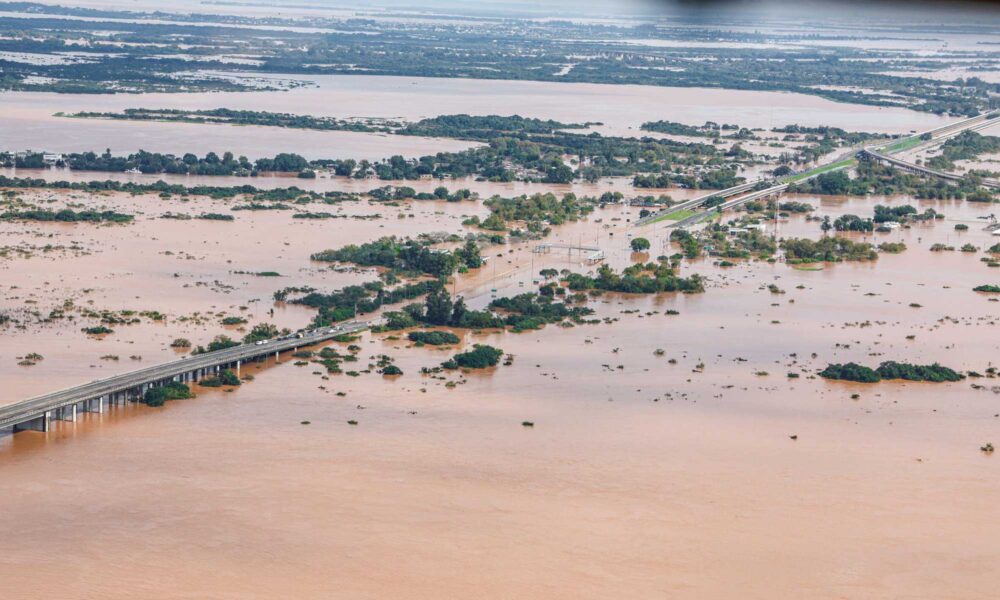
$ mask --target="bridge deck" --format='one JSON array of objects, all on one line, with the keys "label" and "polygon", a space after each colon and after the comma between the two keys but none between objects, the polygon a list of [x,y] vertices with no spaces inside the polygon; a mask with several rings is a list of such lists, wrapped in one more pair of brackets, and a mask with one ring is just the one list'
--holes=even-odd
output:
[{"label": "bridge deck", "polygon": [[685,210],[698,207],[703,203],[713,197],[725,198],[748,191],[758,185],[762,180],[756,180],[721,190],[702,195],[692,199],[678,203],[660,211],[637,220],[633,226],[642,226],[664,218],[674,213]]},{"label": "bridge deck", "polygon": [[[865,148],[862,153],[875,160],[886,163],[901,169],[917,173],[954,181],[960,181],[964,180],[964,175],[957,174],[939,170],[920,165],[887,155],[870,148]],[[981,185],[992,188],[1000,188],[1000,181],[985,178],[980,180]]]},{"label": "bridge deck", "polygon": [[110,395],[140,388],[144,385],[171,380],[179,376],[197,371],[240,362],[326,341],[343,334],[361,331],[368,327],[368,323],[349,323],[343,325],[305,332],[300,337],[290,337],[270,341],[264,344],[246,344],[214,352],[191,356],[174,361],[106,378],[0,407],[0,427],[14,425],[42,417],[51,411]]}]

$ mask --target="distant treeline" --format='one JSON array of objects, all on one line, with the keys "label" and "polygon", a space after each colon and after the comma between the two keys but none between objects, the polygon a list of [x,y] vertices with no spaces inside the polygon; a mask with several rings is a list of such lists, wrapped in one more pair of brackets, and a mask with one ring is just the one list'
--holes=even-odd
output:
[{"label": "distant treeline", "polygon": [[[903,65],[917,74],[964,65],[971,58],[989,61],[991,51],[943,50],[932,60],[892,49],[881,50],[851,43],[811,46],[801,30],[816,24],[782,21],[783,32],[766,25],[758,31],[733,31],[723,13],[696,26],[687,21],[619,24],[511,18],[474,20],[437,18],[406,20],[403,27],[393,18],[310,19],[314,29],[305,30],[295,18],[81,9],[26,2],[1,3],[2,10],[22,13],[6,23],[0,50],[59,58],[34,62],[5,60],[0,75],[0,89],[106,94],[128,92],[278,89],[303,84],[270,75],[365,75],[617,84],[793,92],[872,106],[905,107],[938,114],[973,115],[988,105],[1000,86],[977,77],[955,77],[951,82],[889,73]],[[820,34],[825,40],[865,39],[831,29]],[[668,47],[636,45],[636,39],[674,40]],[[710,49],[689,42],[707,39],[727,43]],[[236,69],[243,77],[221,77],[216,73]],[[925,29],[931,38],[942,31]],[[260,26],[274,26],[261,36]]]},{"label": "distant treeline", "polygon": [[[609,137],[583,131],[591,124],[569,123],[517,116],[497,116],[445,115],[403,125],[396,124],[366,125],[371,130],[401,135],[454,138],[485,144],[465,151],[439,153],[411,159],[396,155],[380,161],[345,159],[321,159],[309,161],[297,154],[283,154],[254,161],[228,153],[209,153],[204,157],[140,152],[124,157],[91,153],[70,154],[63,160],[70,169],[119,172],[133,170],[145,173],[164,173],[251,176],[259,172],[280,171],[297,172],[312,178],[312,169],[331,169],[336,175],[360,179],[375,178],[386,181],[415,180],[426,177],[441,178],[475,177],[493,181],[534,181],[559,184],[581,179],[591,182],[606,176],[631,176],[642,172],[690,187],[715,187],[725,181],[710,182],[716,170],[734,171],[739,163],[753,160],[750,153],[738,148],[723,151],[708,143],[682,142],[668,139]],[[81,116],[123,118],[191,120],[193,114],[238,115],[240,123],[288,127],[314,124],[321,128],[333,129],[339,127],[337,119],[224,109],[194,112],[132,109],[123,113],[77,113]],[[225,122],[225,117],[195,116],[217,122]]]},{"label": "distant treeline", "polygon": [[56,189],[88,192],[92,193],[108,191],[135,194],[155,193],[165,196],[206,196],[218,199],[226,199],[241,196],[250,196],[258,200],[280,201],[301,199],[303,197],[313,200],[334,201],[355,198],[356,195],[333,191],[321,193],[306,191],[293,186],[285,188],[263,189],[250,185],[228,186],[188,186],[167,183],[161,180],[150,184],[109,180],[84,182],[50,181],[39,178],[25,178],[0,175],[0,188],[41,189]]},{"label": "distant treeline", "polygon": [[787,191],[791,193],[809,193],[825,195],[881,195],[908,194],[920,199],[961,199],[980,202],[994,202],[994,193],[981,186],[981,178],[974,174],[969,174],[960,182],[952,183],[940,178],[908,173],[891,167],[878,164],[873,161],[863,161],[858,164],[855,177],[850,177],[844,170],[821,174],[814,178],[791,184]]},{"label": "distant treeline", "polygon": [[693,126],[671,121],[661,120],[659,121],[642,123],[641,129],[645,131],[655,132],[674,135],[678,135],[696,137],[717,137],[726,131],[738,131],[741,129],[738,125],[730,124],[720,124],[710,121],[701,126]]},{"label": "distant treeline", "polygon": [[119,120],[161,121],[206,124],[250,125],[329,131],[383,132],[402,127],[402,123],[377,120],[348,120],[331,117],[320,117],[263,111],[241,110],[223,108],[199,110],[161,109],[129,108],[119,112],[79,112],[67,116],[75,118],[95,118]]},{"label": "distant treeline", "polygon": [[30,209],[0,213],[0,219],[7,220],[20,220],[50,222],[82,222],[99,223],[103,222],[126,223],[133,221],[134,216],[109,210],[103,211],[90,210],[76,211],[67,208],[56,211],[41,209]]}]

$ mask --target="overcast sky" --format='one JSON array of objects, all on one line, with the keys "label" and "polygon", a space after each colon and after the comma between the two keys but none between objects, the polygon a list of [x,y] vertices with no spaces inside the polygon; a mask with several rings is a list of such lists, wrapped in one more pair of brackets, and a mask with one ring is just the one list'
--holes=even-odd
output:
[{"label": "overcast sky", "polygon": [[[956,16],[969,13],[1000,17],[1000,3],[974,0],[359,0],[351,6],[408,7],[426,7],[466,13],[489,13],[548,14],[555,16],[560,14],[614,17],[640,13],[645,14],[697,13],[718,15],[761,12],[773,15],[785,13],[816,16],[827,14],[842,20],[874,13],[920,18],[928,14]],[[323,0],[312,0],[316,4],[324,4]],[[341,0],[329,0],[342,6]]]},{"label": "overcast sky", "polygon": [[426,0],[419,2],[404,0],[369,0],[372,4],[387,5],[435,5],[461,7],[468,9],[515,8],[523,10],[558,9],[579,12],[603,12],[616,9],[673,11],[680,10],[707,10],[711,11],[730,10],[790,10],[795,9],[840,11],[878,7],[906,12],[917,6],[921,8],[935,7],[945,10],[961,7],[965,8],[976,7],[997,12],[999,3],[982,0],[766,0]]}]

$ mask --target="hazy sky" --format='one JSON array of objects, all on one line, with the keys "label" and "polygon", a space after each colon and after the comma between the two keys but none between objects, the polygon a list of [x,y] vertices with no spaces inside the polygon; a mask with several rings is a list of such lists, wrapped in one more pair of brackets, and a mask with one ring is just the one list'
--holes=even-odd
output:
[{"label": "hazy sky", "polygon": [[[789,13],[812,15],[830,14],[841,19],[860,18],[865,14],[876,13],[915,16],[931,13],[955,15],[961,13],[988,13],[992,16],[1000,16],[1000,3],[981,0],[418,0],[360,0],[350,6],[417,7],[449,9],[466,13],[506,12],[544,14],[597,15],[611,17],[618,15],[642,13],[648,14],[697,13],[723,15],[727,13],[763,13],[774,14]],[[312,0],[318,5],[334,3],[343,6],[340,0]]]},{"label": "hazy sky", "polygon": [[[829,18],[835,21],[862,24],[870,17],[911,22],[940,19],[940,22],[973,22],[982,25],[1000,21],[1000,5],[996,2],[965,0],[228,0],[216,3],[209,0],[175,0],[168,4],[159,0],[34,0],[46,4],[145,11],[216,13],[297,16],[321,13],[323,8],[352,9],[393,8],[419,11],[424,10],[470,15],[497,16],[509,15],[562,18],[580,17],[611,19],[642,15],[667,16],[673,14],[693,14],[705,17],[733,17],[750,19],[754,17]],[[274,10],[283,5],[288,8]]]}]

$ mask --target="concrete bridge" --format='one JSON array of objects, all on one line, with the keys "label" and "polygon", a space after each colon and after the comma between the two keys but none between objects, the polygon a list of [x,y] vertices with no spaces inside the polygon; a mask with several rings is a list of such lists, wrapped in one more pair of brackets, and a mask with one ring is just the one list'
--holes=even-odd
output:
[{"label": "concrete bridge", "polygon": [[[685,227],[702,222],[716,212],[729,210],[752,201],[784,192],[792,182],[804,181],[832,171],[848,168],[851,156],[856,152],[860,159],[881,161],[907,171],[958,181],[962,181],[964,176],[932,169],[893,157],[886,148],[898,143],[899,139],[883,144],[854,150],[808,172],[791,178],[786,178],[784,183],[775,181],[767,187],[757,190],[763,179],[708,194],[681,203],[636,221],[633,226],[637,227],[661,220],[676,212],[698,208],[708,199],[737,197],[673,223],[669,227]],[[920,137],[928,139],[910,148],[938,144],[965,131],[976,131],[1000,124],[1000,112],[991,112],[927,131],[905,139]],[[980,183],[985,186],[1000,189],[1000,181],[985,178]]]},{"label": "concrete bridge", "polygon": [[779,195],[789,187],[789,183],[783,183],[743,195],[726,202],[711,210],[703,211],[675,223],[672,227],[685,227],[696,224],[708,218],[717,211],[722,212],[756,200]]},{"label": "concrete bridge", "polygon": [[108,405],[138,400],[150,389],[173,382],[193,382],[215,375],[225,369],[234,369],[238,372],[242,363],[329,340],[340,335],[360,332],[370,327],[368,322],[350,322],[332,327],[304,332],[253,344],[244,344],[223,350],[185,357],[175,361],[118,375],[0,407],[0,428],[13,427],[15,432],[23,430],[47,431],[52,420],[75,421],[79,412],[103,413]]},{"label": "concrete bridge", "polygon": [[[930,168],[897,158],[883,153],[873,148],[866,148],[861,151],[860,156],[862,159],[871,160],[892,166],[906,172],[935,177],[952,181],[960,182],[965,180],[965,176],[963,175]],[[979,180],[980,185],[995,189],[1000,189],[1000,181],[993,179],[984,178]]]},{"label": "concrete bridge", "polygon": [[947,125],[923,132],[919,135],[929,137],[934,140],[938,140],[952,136],[967,130],[977,130],[986,128],[995,124],[998,117],[1000,117],[1000,112],[996,111],[991,111]]},{"label": "concrete bridge", "polygon": [[689,210],[700,207],[703,203],[713,198],[726,198],[749,191],[765,180],[759,179],[722,190],[715,191],[671,206],[663,210],[639,219],[632,226],[637,227],[658,221],[678,212]]}]

